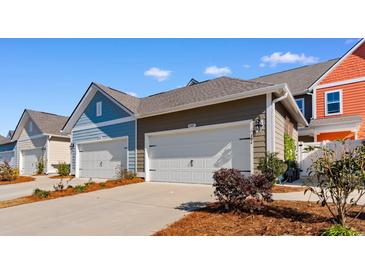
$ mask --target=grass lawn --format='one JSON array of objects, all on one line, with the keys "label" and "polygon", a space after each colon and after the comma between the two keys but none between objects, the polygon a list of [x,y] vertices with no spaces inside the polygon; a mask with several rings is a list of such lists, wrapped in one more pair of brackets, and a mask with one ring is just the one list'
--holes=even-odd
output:
[{"label": "grass lawn", "polygon": [[103,183],[93,183],[85,185],[85,187],[77,188],[72,187],[61,191],[50,191],[48,197],[44,198],[39,198],[32,195],[5,201],[0,201],[0,209],[3,208],[24,204],[42,201],[54,199],[62,197],[71,196],[83,193],[91,192],[99,190],[106,189],[138,183],[141,183],[145,180],[138,178],[133,179],[113,180],[107,181]]},{"label": "grass lawn", "polygon": [[[242,213],[224,212],[218,203],[213,203],[205,207],[187,215],[178,221],[154,234],[157,236],[252,236],[271,235],[275,236],[282,235],[298,235],[309,236],[320,235],[323,230],[328,228],[332,225],[331,218],[327,208],[323,207],[312,202],[288,201],[275,201],[272,203],[266,204],[261,212],[255,213]],[[359,218],[351,226],[358,231],[363,234],[365,233],[365,214],[361,214]]]},{"label": "grass lawn", "polygon": [[7,185],[11,184],[24,183],[34,181],[35,179],[31,177],[27,176],[19,176],[16,180],[10,181],[0,181],[0,185]]}]

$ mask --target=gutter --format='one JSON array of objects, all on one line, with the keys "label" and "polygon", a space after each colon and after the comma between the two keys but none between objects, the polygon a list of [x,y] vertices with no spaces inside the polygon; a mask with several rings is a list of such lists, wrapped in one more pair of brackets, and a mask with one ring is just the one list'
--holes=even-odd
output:
[{"label": "gutter", "polygon": [[276,103],[277,103],[287,98],[289,94],[289,90],[288,89],[284,89],[285,92],[284,95],[273,100],[271,104],[271,115],[272,119],[271,134],[271,146],[272,152],[276,152],[275,143],[275,132],[276,124],[275,126],[276,121],[275,117],[276,111],[276,107],[275,109]]}]

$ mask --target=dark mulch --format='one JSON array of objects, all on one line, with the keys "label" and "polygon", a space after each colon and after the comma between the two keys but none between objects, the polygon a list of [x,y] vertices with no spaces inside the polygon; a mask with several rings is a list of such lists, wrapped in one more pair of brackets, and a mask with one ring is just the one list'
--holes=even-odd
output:
[{"label": "dark mulch", "polygon": [[35,180],[34,178],[27,176],[19,176],[16,180],[10,181],[0,181],[0,185],[5,185],[21,183],[31,182]]},{"label": "dark mulch", "polygon": [[[164,229],[153,234],[157,236],[252,236],[271,235],[273,236],[286,235],[309,236],[320,235],[323,230],[329,228],[333,223],[331,217],[326,208],[311,202],[289,201],[275,201],[272,203],[266,204],[260,212],[244,213],[225,212],[218,203],[214,203],[206,205],[191,206],[191,210],[196,210]],[[353,228],[362,233],[365,233],[365,214],[362,214],[359,219],[352,224]],[[185,204],[182,208],[188,209],[189,205]],[[356,207],[355,212],[360,209]]]}]

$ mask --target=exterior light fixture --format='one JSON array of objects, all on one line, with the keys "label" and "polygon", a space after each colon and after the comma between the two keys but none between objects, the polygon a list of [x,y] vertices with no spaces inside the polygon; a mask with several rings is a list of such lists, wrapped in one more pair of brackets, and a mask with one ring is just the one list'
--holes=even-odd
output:
[{"label": "exterior light fixture", "polygon": [[264,126],[263,122],[260,118],[259,116],[255,121],[254,124],[253,134],[255,135],[261,132],[262,132]]}]

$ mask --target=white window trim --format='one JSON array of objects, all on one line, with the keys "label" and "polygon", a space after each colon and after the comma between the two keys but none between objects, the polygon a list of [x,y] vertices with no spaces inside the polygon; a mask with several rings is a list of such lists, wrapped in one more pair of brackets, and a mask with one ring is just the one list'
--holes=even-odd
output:
[{"label": "white window trim", "polygon": [[[328,91],[324,93],[325,99],[325,116],[328,116],[339,115],[343,114],[343,99],[342,90],[335,90],[331,91]],[[328,113],[327,95],[331,93],[336,93],[334,92],[339,92],[340,106],[340,111],[336,113]]]},{"label": "white window trim", "polygon": [[102,101],[98,101],[96,104],[96,115],[97,117],[101,117],[102,115]]},{"label": "white window trim", "polygon": [[[298,98],[294,100],[297,101],[302,101],[303,110],[302,113],[305,118],[305,99],[303,98]],[[299,109],[299,106],[298,107]]]}]

